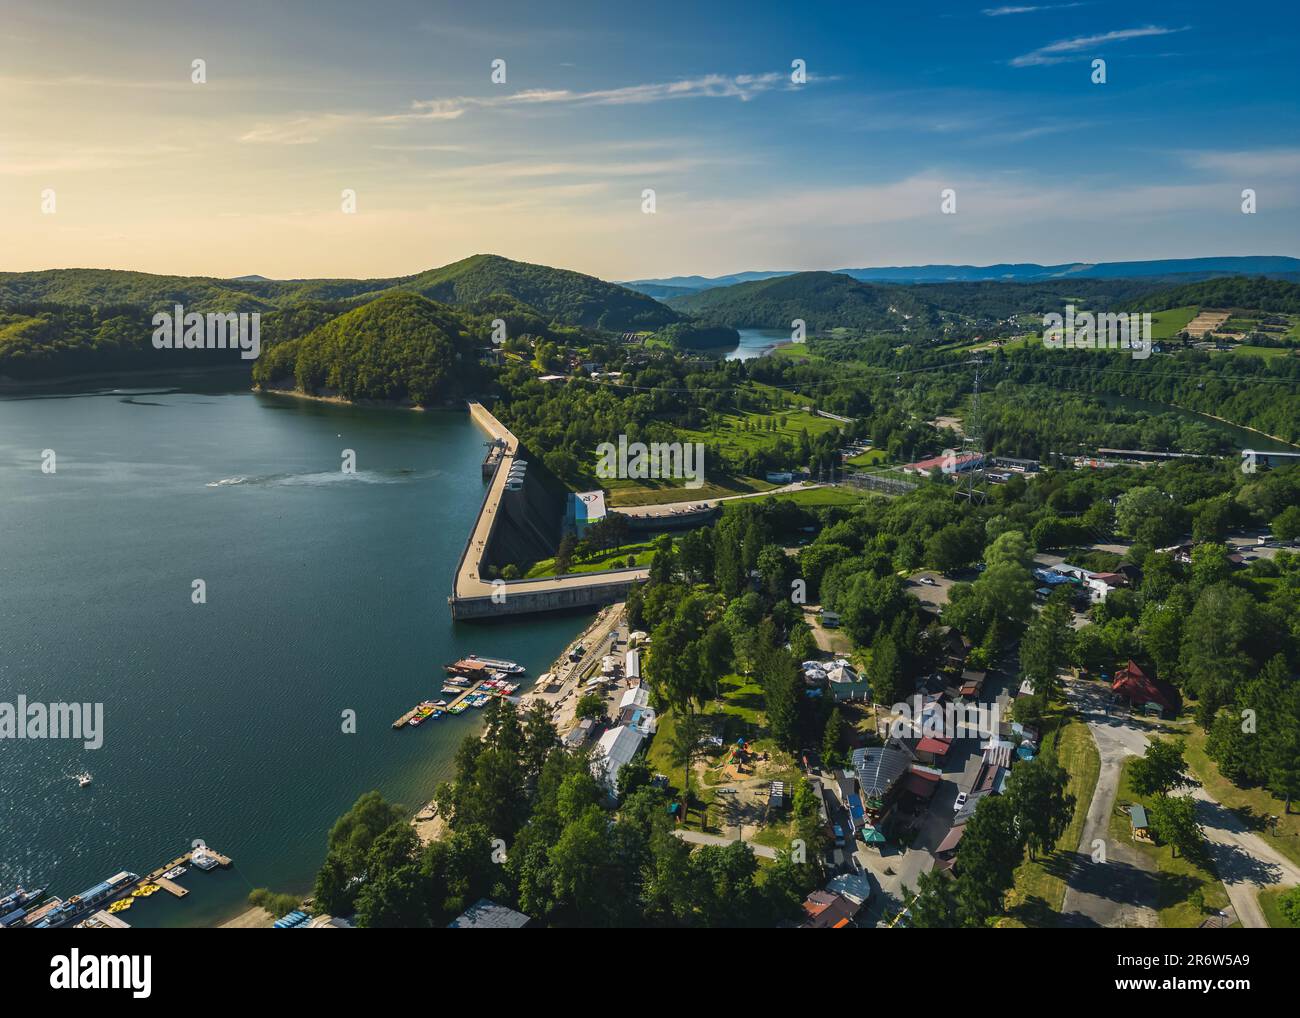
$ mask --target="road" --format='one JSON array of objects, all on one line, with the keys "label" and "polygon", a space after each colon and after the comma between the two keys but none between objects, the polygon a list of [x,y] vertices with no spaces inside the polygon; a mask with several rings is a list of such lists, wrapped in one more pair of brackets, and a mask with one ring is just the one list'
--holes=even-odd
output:
[{"label": "road", "polygon": [[[1151,927],[1159,925],[1155,909],[1159,880],[1149,860],[1133,846],[1110,839],[1109,821],[1113,812],[1124,758],[1145,753],[1147,741],[1142,733],[1122,720],[1106,717],[1107,688],[1100,683],[1073,681],[1067,683],[1067,695],[1087,724],[1099,751],[1100,772],[1075,855],[1071,860],[1062,910],[1062,925],[1074,927]],[[1105,852],[1095,861],[1094,852]]]},{"label": "road", "polygon": [[[1101,757],[1101,771],[1069,880],[1062,914],[1067,925],[1155,926],[1156,879],[1147,857],[1131,846],[1113,841],[1108,836],[1109,820],[1114,808],[1120,768],[1125,757],[1144,754],[1149,740],[1139,727],[1122,717],[1105,716],[1106,691],[1102,684],[1072,680],[1067,684],[1067,693],[1087,722]],[[1249,830],[1237,815],[1212,798],[1202,787],[1193,791],[1197,820],[1202,826],[1213,861],[1239,921],[1245,928],[1267,928],[1257,895],[1263,887],[1300,885],[1300,867],[1275,850],[1264,837]],[[1106,864],[1093,863],[1091,856],[1096,839],[1105,843]]]}]

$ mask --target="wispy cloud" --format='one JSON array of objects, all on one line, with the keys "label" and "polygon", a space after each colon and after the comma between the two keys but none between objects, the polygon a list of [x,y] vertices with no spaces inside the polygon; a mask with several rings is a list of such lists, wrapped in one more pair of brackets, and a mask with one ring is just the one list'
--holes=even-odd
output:
[{"label": "wispy cloud", "polygon": [[[422,122],[456,120],[473,108],[493,108],[551,106],[641,105],[673,100],[709,98],[731,98],[746,102],[761,94],[783,88],[795,88],[787,72],[774,71],[757,74],[726,75],[717,73],[673,81],[582,91],[563,89],[531,89],[498,96],[457,97],[413,101],[406,110],[389,114],[325,113],[292,117],[276,122],[260,123],[240,136],[241,142],[288,145],[311,144],[343,128],[365,125],[397,126]],[[834,79],[808,74],[808,84]]]},{"label": "wispy cloud", "polygon": [[1004,6],[983,9],[981,13],[988,17],[997,17],[1066,9],[1084,6],[1083,2],[1051,5]]},{"label": "wispy cloud", "polygon": [[1168,35],[1188,30],[1185,28],[1172,28],[1161,26],[1150,25],[1142,27],[1118,30],[1056,41],[1010,60],[1011,65],[1017,67],[1040,66],[1059,63],[1078,56],[1082,52],[1094,50],[1100,46],[1139,38]]}]

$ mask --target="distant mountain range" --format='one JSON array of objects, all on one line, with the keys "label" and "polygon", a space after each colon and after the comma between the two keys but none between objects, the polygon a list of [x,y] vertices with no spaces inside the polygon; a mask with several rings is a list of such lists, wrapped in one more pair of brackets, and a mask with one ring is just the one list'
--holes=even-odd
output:
[{"label": "distant mountain range", "polygon": [[[1175,277],[1175,282],[1190,282],[1219,276],[1264,275],[1295,280],[1300,279],[1300,258],[1285,256],[1239,256],[1116,262],[1045,265],[1033,263],[1011,263],[982,266],[940,264],[917,266],[836,269],[835,273],[866,282],[895,283],[991,282],[1039,282],[1077,278],[1098,279]],[[627,281],[621,285],[662,300],[720,287],[793,275],[802,270],[750,271],[715,277],[694,275]]]}]

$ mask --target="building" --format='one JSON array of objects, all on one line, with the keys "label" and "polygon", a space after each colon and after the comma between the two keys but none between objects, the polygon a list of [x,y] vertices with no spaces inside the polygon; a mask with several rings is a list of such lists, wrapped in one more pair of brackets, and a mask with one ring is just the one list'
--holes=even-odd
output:
[{"label": "building", "polygon": [[635,686],[627,689],[621,698],[618,709],[618,716],[620,724],[630,727],[645,735],[652,734],[656,729],[656,710],[649,705],[649,689],[645,686]]},{"label": "building", "polygon": [[1178,691],[1168,684],[1147,675],[1131,658],[1127,665],[1117,672],[1112,682],[1112,692],[1117,699],[1127,702],[1130,706],[1136,708],[1151,703],[1157,704],[1161,710],[1176,714],[1180,709],[1181,703]]},{"label": "building", "polygon": [[563,738],[563,744],[566,749],[574,750],[584,745],[590,738],[594,730],[594,720],[590,718],[585,718],[575,724]]},{"label": "building", "polygon": [[959,473],[978,468],[983,465],[983,457],[981,453],[970,452],[952,456],[942,455],[903,465],[902,470],[906,473],[911,473],[926,477],[932,476],[935,472],[950,473]]},{"label": "building", "polygon": [[641,680],[641,670],[640,653],[637,649],[627,650],[625,657],[624,672],[624,679],[630,684],[634,683],[639,685]]},{"label": "building", "polygon": [[565,527],[579,538],[584,536],[589,526],[606,517],[606,509],[603,490],[593,492],[571,493],[567,496],[566,504]]},{"label": "building", "polygon": [[841,895],[827,890],[815,890],[809,894],[803,905],[805,916],[797,928],[847,928],[854,926],[854,919],[862,906]]},{"label": "building", "polygon": [[532,921],[529,916],[494,902],[486,898],[482,898],[450,923],[447,928],[525,928],[530,926]]},{"label": "building", "polygon": [[878,829],[888,820],[897,797],[899,782],[912,764],[912,754],[894,744],[878,747],[862,747],[853,752],[853,765],[865,808],[865,825]]},{"label": "building", "polygon": [[645,737],[643,733],[630,726],[622,725],[606,730],[597,742],[591,763],[593,773],[600,777],[603,768],[603,778],[612,795],[617,792],[617,776],[624,765],[630,762],[640,749]]}]

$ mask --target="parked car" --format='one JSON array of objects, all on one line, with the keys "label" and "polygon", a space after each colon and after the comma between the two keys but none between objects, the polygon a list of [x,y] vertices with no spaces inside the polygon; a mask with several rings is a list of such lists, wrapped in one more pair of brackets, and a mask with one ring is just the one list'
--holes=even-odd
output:
[{"label": "parked car", "polygon": [[954,812],[958,812],[965,804],[968,798],[968,793],[964,792],[959,793],[954,801]]},{"label": "parked car", "polygon": [[937,582],[931,577],[927,576],[924,576],[920,578],[919,582],[926,585],[933,586],[937,586]]},{"label": "parked car", "polygon": [[841,825],[835,824],[833,828],[835,839],[835,843],[837,847],[844,847],[845,843],[845,838],[843,829]]}]

